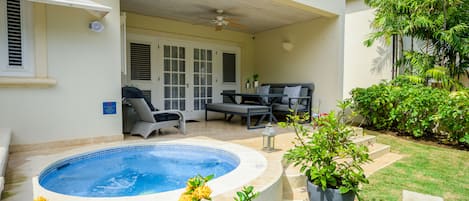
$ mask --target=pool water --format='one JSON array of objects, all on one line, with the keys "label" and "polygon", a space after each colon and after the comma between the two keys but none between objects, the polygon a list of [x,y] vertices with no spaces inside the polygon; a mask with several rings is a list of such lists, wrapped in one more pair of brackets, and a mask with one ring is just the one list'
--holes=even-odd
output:
[{"label": "pool water", "polygon": [[184,188],[188,179],[198,174],[205,176],[212,174],[217,178],[235,169],[239,164],[239,158],[233,154],[222,150],[199,146],[175,144],[166,145],[153,145],[122,147],[105,150],[86,154],[64,160],[51,165],[42,172],[39,178],[39,183],[45,188],[51,191],[63,194],[86,197],[110,197],[131,196],[164,192]]}]

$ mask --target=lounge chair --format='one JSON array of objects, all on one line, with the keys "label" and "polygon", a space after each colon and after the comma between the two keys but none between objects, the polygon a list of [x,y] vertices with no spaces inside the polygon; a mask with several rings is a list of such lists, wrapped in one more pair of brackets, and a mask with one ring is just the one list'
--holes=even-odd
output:
[{"label": "lounge chair", "polygon": [[137,134],[142,136],[146,139],[154,131],[158,131],[162,128],[175,127],[179,129],[184,135],[185,131],[185,120],[184,116],[181,111],[173,110],[159,111],[156,109],[152,110],[151,108],[155,108],[144,97],[142,92],[138,88],[132,87],[123,87],[123,95],[126,101],[134,108],[136,112],[139,117],[139,119],[132,128],[130,132],[132,135]]}]

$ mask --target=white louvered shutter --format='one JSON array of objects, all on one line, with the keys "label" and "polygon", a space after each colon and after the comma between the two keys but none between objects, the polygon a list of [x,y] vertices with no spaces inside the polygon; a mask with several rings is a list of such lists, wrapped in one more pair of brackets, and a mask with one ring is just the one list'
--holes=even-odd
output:
[{"label": "white louvered shutter", "polygon": [[8,54],[8,62],[9,68],[16,69],[23,69],[22,39],[21,6],[21,0],[6,0],[7,4],[6,6],[7,10],[6,14],[7,18],[7,22]]},{"label": "white louvered shutter", "polygon": [[130,43],[130,58],[131,76],[131,80],[151,80],[151,45],[148,44]]},{"label": "white louvered shutter", "polygon": [[32,6],[30,2],[22,0],[0,0],[0,76],[34,76],[34,46],[32,16]]}]

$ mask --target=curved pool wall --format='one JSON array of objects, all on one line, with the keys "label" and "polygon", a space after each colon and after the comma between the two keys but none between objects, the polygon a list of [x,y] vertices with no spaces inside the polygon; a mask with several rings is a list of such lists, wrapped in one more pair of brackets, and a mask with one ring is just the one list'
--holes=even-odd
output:
[{"label": "curved pool wall", "polygon": [[[93,152],[105,150],[111,148],[148,145],[193,145],[226,151],[236,156],[239,160],[239,164],[235,169],[228,173],[210,181],[208,184],[212,190],[212,197],[238,189],[247,184],[262,174],[265,170],[267,166],[267,162],[264,156],[258,152],[249,148],[235,144],[220,141],[210,140],[182,139],[178,140],[161,142],[149,142],[135,143],[110,147],[102,147],[99,149],[81,149],[73,150],[71,154],[61,154],[53,161],[51,161],[43,167],[41,172],[46,171],[48,167],[81,155],[85,155]],[[178,200],[180,194],[184,192],[184,188],[158,193],[135,196],[111,197],[87,197],[73,196],[62,194],[48,190],[39,184],[39,176],[33,177],[33,197],[43,196],[50,201],[135,201],[165,201]]]},{"label": "curved pool wall", "polygon": [[198,174],[203,175],[212,175],[217,178],[234,170],[239,164],[239,159],[236,155],[223,150],[191,145],[171,144],[159,145],[141,145],[113,148],[80,155],[54,163],[44,170],[39,177],[39,184],[50,191],[74,196],[89,197],[116,197],[158,193],[184,188],[188,179]]}]

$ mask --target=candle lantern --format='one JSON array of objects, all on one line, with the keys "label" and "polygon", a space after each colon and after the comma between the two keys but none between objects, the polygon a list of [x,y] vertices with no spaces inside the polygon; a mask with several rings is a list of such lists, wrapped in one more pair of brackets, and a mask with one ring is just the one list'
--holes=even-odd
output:
[{"label": "candle lantern", "polygon": [[268,123],[262,133],[263,137],[263,150],[266,151],[271,152],[275,150],[275,136],[276,134],[274,129],[270,122]]}]

